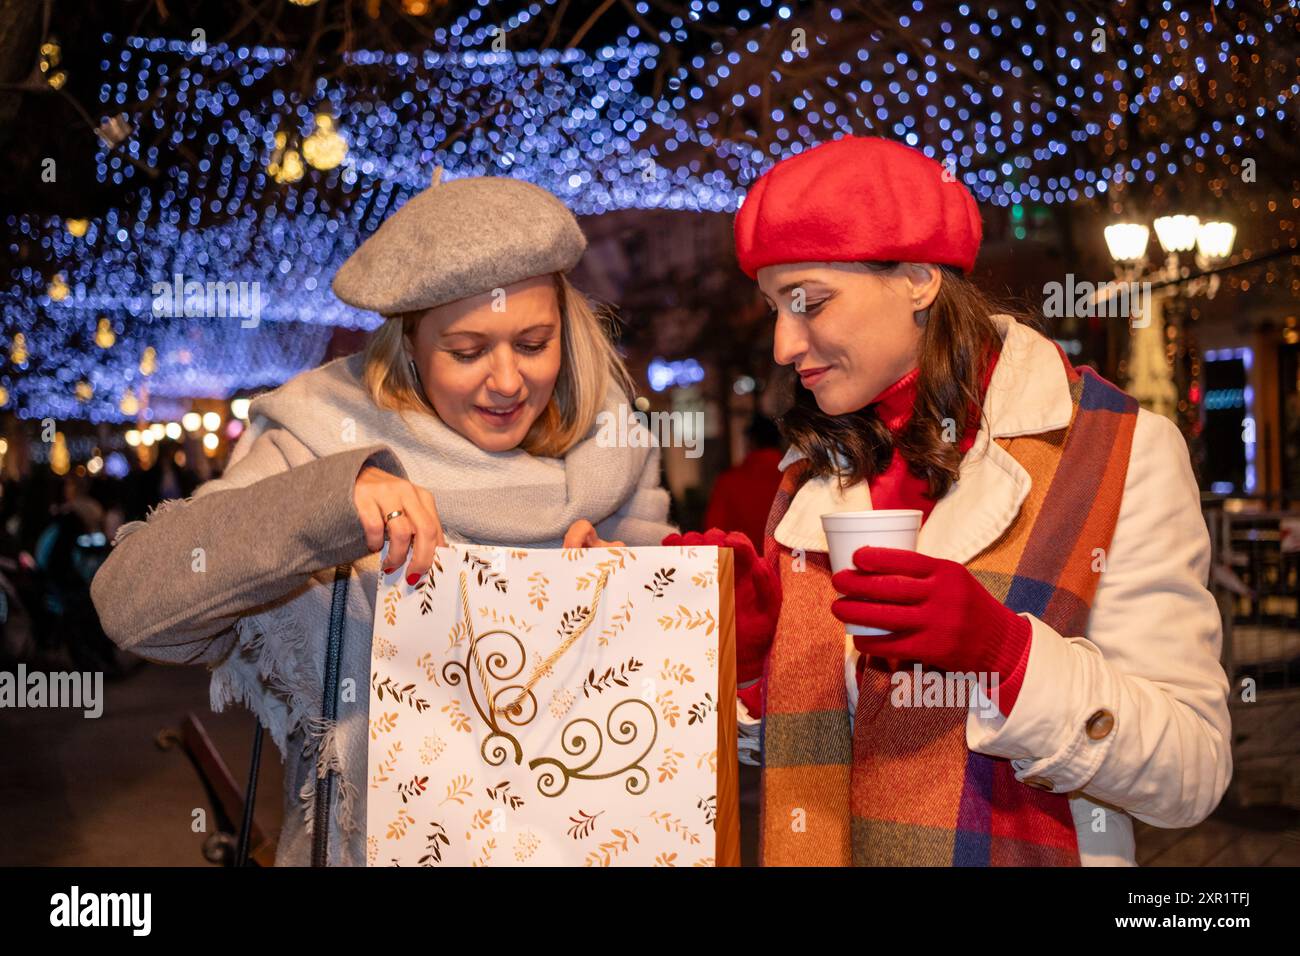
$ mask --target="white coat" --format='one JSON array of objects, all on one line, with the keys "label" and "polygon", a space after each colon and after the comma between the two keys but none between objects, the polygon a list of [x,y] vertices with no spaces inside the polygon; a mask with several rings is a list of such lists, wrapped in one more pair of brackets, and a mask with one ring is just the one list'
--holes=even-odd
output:
[{"label": "white coat", "polygon": [[[1207,587],[1211,547],[1185,442],[1174,422],[1141,408],[1137,418],[1118,520],[1084,633],[1062,635],[1030,613],[1032,644],[1021,689],[1008,718],[978,699],[970,709],[965,733],[970,750],[1010,759],[1019,781],[1068,795],[1083,865],[1136,865],[1132,819],[1171,829],[1198,824],[1217,806],[1231,776],[1228,682],[1219,660],[1223,629],[1217,605]],[[984,400],[985,421],[960,466],[959,479],[935,506],[919,531],[919,552],[964,563],[993,543],[1014,520],[1033,483],[1025,468],[991,439],[1064,429],[1071,419],[1068,382],[1054,344],[1041,334],[1007,316],[993,316],[1005,342]],[[814,551],[828,550],[819,516],[830,511],[871,509],[870,493],[865,481],[840,494],[830,479],[818,479],[802,486],[773,534],[780,545]],[[856,649],[846,635],[846,676],[852,713],[856,705]],[[757,729],[743,714],[741,732]],[[781,468],[802,457],[792,449]]]}]

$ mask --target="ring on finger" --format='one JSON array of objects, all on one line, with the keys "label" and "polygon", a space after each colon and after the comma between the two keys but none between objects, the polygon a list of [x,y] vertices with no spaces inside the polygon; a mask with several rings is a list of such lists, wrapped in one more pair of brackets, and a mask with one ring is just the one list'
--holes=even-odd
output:
[{"label": "ring on finger", "polygon": [[393,519],[404,515],[404,510],[398,509],[388,513],[384,517],[384,524],[386,525]]}]

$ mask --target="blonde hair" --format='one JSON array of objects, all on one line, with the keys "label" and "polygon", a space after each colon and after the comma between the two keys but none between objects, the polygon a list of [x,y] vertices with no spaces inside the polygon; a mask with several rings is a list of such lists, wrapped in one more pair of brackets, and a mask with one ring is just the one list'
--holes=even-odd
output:
[{"label": "blonde hair", "polygon": [[[611,384],[616,385],[629,400],[634,393],[633,382],[612,342],[613,316],[608,308],[595,306],[561,274],[556,272],[552,278],[561,316],[561,365],[551,398],[519,446],[531,454],[540,457],[559,457],[588,435],[605,403]],[[422,313],[407,313],[387,317],[383,325],[373,333],[364,350],[364,376],[367,389],[378,407],[403,413],[412,410],[437,415],[412,372],[402,337],[413,333]]]}]

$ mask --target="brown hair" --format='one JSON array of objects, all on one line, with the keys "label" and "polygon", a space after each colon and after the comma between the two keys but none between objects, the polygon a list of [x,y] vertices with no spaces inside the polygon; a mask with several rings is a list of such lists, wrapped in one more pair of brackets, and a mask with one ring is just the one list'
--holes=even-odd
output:
[{"label": "brown hair", "polygon": [[[633,382],[612,342],[613,316],[608,309],[595,306],[559,272],[552,275],[561,317],[561,367],[551,398],[526,435],[519,447],[538,457],[560,457],[589,433],[605,403],[611,383],[618,386],[630,401],[634,393]],[[372,398],[379,407],[402,412],[413,410],[436,415],[417,379],[412,374],[403,341],[404,334],[412,334],[423,313],[416,312],[386,317],[387,321],[372,336],[365,347],[365,381]]]},{"label": "brown hair", "polygon": [[[917,396],[911,418],[895,438],[872,406],[839,416],[820,411],[810,390],[797,386],[794,404],[779,421],[785,439],[808,458],[808,465],[802,480],[837,474],[841,488],[878,476],[887,466],[896,448],[913,474],[927,481],[929,498],[936,500],[944,496],[958,477],[962,455],[955,440],[944,440],[945,430],[959,437],[982,415],[981,385],[988,371],[990,350],[1001,349],[1001,337],[990,315],[1011,312],[997,304],[955,269],[940,265],[941,283],[922,331],[918,360]],[[899,262],[866,262],[867,267],[882,274],[898,267]],[[847,460],[844,469],[836,468],[835,452]],[[1016,315],[1017,320],[1038,324]]]}]

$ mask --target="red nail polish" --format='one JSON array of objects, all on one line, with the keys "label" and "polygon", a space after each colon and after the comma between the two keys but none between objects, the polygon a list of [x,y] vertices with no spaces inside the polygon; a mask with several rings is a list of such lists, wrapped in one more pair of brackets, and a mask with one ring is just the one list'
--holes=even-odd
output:
[{"label": "red nail polish", "polygon": [[406,576],[406,581],[408,585],[415,585],[419,580],[420,576],[416,574],[412,573]]},{"label": "red nail polish", "polygon": [[383,573],[386,575],[392,573],[394,569],[393,567],[388,567],[383,569]]}]

